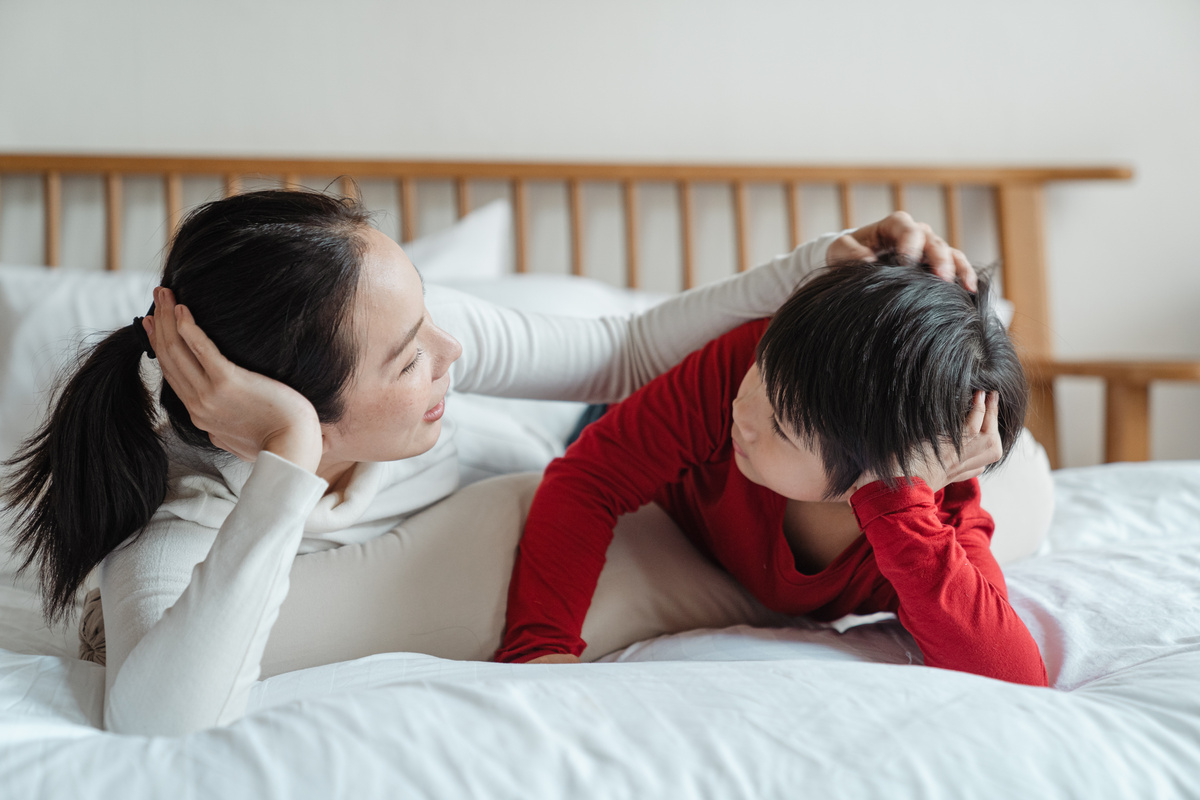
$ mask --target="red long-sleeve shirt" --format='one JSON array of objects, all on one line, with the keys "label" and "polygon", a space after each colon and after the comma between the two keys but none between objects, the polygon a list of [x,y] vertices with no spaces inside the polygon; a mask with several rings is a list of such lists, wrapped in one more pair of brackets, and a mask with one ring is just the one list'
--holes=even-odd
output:
[{"label": "red long-sleeve shirt", "polygon": [[891,490],[881,481],[855,491],[850,501],[863,534],[816,575],[799,573],[782,527],[787,498],[746,479],[735,464],[731,441],[732,405],[768,319],[746,324],[709,343],[591,424],[564,456],[549,464],[530,511],[510,587],[505,637],[497,661],[524,661],[550,653],[580,654],[586,646],[580,634],[618,517],[654,500],[668,512],[698,548],[725,568],[769,609],[829,621],[849,613],[894,612],[922,650],[926,665],[971,672],[1008,681],[1046,686],[1048,678],[1036,644],[1007,600],[1006,584],[990,549],[992,517],[980,507],[978,480],[952,484],[935,493],[919,479]]}]

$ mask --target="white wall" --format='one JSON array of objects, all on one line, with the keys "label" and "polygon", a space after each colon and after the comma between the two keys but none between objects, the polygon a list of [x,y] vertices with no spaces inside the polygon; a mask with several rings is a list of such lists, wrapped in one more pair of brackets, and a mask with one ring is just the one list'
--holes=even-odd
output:
[{"label": "white wall", "polygon": [[[530,2],[213,1],[184,5],[129,0],[0,0],[0,150],[511,158],[967,163],[1113,163],[1133,165],[1138,175],[1132,183],[1060,185],[1049,196],[1049,251],[1056,346],[1060,355],[1200,356],[1200,262],[1191,241],[1200,205],[1200,4],[1192,0],[1018,0],[989,4],[939,0],[818,2],[607,0],[603,3]],[[1200,458],[1200,389],[1170,386],[1155,390],[1154,455],[1161,458]],[[1073,383],[1060,394],[1069,411],[1064,461],[1081,465],[1099,460],[1099,390]]]}]

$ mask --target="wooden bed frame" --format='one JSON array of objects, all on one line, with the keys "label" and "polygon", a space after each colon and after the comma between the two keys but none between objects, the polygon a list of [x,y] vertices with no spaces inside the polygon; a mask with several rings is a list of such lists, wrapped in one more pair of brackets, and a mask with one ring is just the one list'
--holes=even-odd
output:
[{"label": "wooden bed frame", "polygon": [[43,182],[45,263],[52,268],[60,261],[63,176],[101,175],[105,183],[106,268],[121,268],[122,188],[125,177],[158,177],[164,182],[165,212],[173,229],[182,214],[183,176],[221,176],[227,194],[235,193],[249,176],[271,176],[286,186],[299,185],[300,176],[338,175],[343,193],[355,193],[357,179],[394,181],[401,211],[402,241],[417,236],[417,180],[442,179],[453,183],[459,217],[471,208],[471,181],[509,181],[515,220],[516,270],[527,269],[529,182],[557,181],[566,185],[572,273],[585,275],[582,185],[587,181],[620,185],[624,224],[626,285],[636,288],[640,282],[637,188],[641,182],[668,182],[677,188],[684,288],[695,285],[692,200],[694,184],[724,183],[731,189],[738,268],[749,269],[747,186],[770,183],[783,188],[792,247],[799,244],[801,215],[799,187],[806,184],[836,185],[843,227],[867,221],[854,219],[852,188],[857,185],[889,186],[893,208],[904,210],[907,186],[935,185],[943,194],[948,241],[958,247],[961,237],[960,186],[984,187],[994,193],[1004,291],[1016,308],[1012,329],[1030,376],[1033,393],[1028,426],[1047,451],[1052,464],[1058,466],[1057,429],[1054,412],[1054,377],[1066,375],[1099,377],[1106,385],[1105,461],[1146,460],[1149,456],[1149,384],[1159,380],[1200,381],[1200,362],[1104,361],[1061,361],[1053,358],[1045,257],[1044,186],[1053,181],[1128,180],[1132,170],[1116,167],[895,167],[481,162],[0,154],[0,187],[4,173],[38,174]]}]

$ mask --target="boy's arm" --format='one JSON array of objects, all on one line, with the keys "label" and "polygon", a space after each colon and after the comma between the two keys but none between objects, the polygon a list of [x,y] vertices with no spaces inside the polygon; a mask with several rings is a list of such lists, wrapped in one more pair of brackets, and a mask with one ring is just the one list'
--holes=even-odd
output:
[{"label": "boy's arm", "polygon": [[579,634],[596,586],[617,517],[647,503],[662,486],[678,480],[691,465],[706,460],[722,443],[724,414],[732,400],[730,375],[747,368],[766,321],[760,321],[743,326],[710,343],[646,386],[590,426],[564,456],[548,465],[528,515],[509,591],[506,633],[496,661],[525,661],[551,653],[579,655],[586,646]]},{"label": "boy's arm", "polygon": [[934,493],[922,479],[913,479],[912,484],[890,489],[881,481],[866,485],[850,497],[861,528],[872,546],[878,567],[897,594],[899,620],[915,638],[929,666],[969,672],[1016,683],[1048,686],[1047,673],[1035,641],[1008,601],[1003,575],[989,548],[993,525],[990,515],[980,507],[978,479],[947,485],[940,508],[950,514],[950,525],[941,522]]}]

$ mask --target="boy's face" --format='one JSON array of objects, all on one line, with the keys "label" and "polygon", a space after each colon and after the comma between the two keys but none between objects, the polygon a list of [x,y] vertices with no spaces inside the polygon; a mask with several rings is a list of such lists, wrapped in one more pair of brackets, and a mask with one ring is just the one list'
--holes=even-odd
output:
[{"label": "boy's face", "polygon": [[826,498],[827,481],[820,455],[808,445],[794,436],[776,417],[757,367],[754,363],[747,372],[732,405],[732,437],[736,465],[747,479],[792,500],[815,502],[821,501],[844,502],[852,492],[848,490],[842,497]]}]

